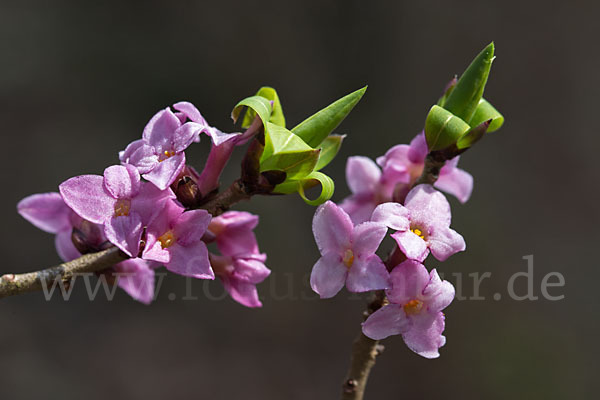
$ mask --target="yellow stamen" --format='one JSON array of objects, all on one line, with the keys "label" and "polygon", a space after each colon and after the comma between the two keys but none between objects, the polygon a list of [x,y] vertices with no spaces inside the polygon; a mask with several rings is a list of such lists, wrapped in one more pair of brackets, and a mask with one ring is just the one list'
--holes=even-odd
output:
[{"label": "yellow stamen", "polygon": [[423,306],[423,302],[419,300],[415,299],[414,299],[412,300],[411,300],[403,306],[404,310],[407,315],[414,315],[419,314]]},{"label": "yellow stamen", "polygon": [[159,157],[159,162],[161,162],[169,158],[174,156],[176,154],[175,151],[164,151]]},{"label": "yellow stamen", "polygon": [[422,239],[426,241],[425,236],[422,231],[418,228],[411,228],[411,231]]},{"label": "yellow stamen", "polygon": [[124,199],[120,199],[115,203],[114,210],[114,215],[115,217],[124,216],[128,216],[130,211],[131,204],[130,200]]},{"label": "yellow stamen", "polygon": [[343,261],[344,264],[349,268],[351,267],[354,261],[354,255],[352,251],[353,250],[347,249],[344,254]]},{"label": "yellow stamen", "polygon": [[163,249],[171,247],[176,242],[176,238],[173,231],[169,230],[161,236],[158,239]]}]

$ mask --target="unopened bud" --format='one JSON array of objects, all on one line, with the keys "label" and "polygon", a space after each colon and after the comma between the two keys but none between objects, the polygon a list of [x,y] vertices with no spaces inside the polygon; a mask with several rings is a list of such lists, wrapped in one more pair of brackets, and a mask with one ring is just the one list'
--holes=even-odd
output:
[{"label": "unopened bud", "polygon": [[177,199],[184,207],[189,208],[194,208],[198,206],[202,198],[202,195],[196,182],[189,176],[183,176],[179,181],[176,187],[175,192]]}]

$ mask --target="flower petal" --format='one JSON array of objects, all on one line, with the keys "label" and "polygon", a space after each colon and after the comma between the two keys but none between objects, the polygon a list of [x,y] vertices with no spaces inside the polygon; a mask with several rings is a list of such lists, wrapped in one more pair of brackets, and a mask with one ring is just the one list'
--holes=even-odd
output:
[{"label": "flower petal", "polygon": [[179,153],[157,164],[153,170],[143,175],[143,177],[162,190],[166,190],[176,179],[185,166],[185,153]]},{"label": "flower petal", "polygon": [[419,261],[423,261],[429,253],[427,242],[409,230],[407,231],[399,231],[391,235],[398,245],[398,246],[408,259]]},{"label": "flower petal", "polygon": [[247,307],[254,308],[262,307],[262,304],[259,299],[256,285],[227,276],[221,277],[224,287],[233,299],[237,302]]},{"label": "flower petal", "polygon": [[165,265],[171,261],[171,254],[168,249],[163,248],[160,242],[155,237],[151,237],[148,233],[148,238],[142,256],[144,260],[156,261]]},{"label": "flower petal", "polygon": [[131,257],[135,257],[139,254],[139,249],[143,228],[141,217],[136,213],[131,213],[127,216],[112,217],[105,225],[105,234],[108,240]]},{"label": "flower petal", "polygon": [[135,150],[127,160],[129,164],[134,165],[138,170],[139,174],[144,174],[149,172],[153,170],[159,163],[159,158],[154,147],[150,146],[146,144],[144,144]]},{"label": "flower petal", "polygon": [[452,229],[444,227],[437,227],[433,226],[428,239],[430,250],[435,258],[440,261],[444,261],[452,255],[458,252],[466,250],[466,244],[463,237],[458,233]]},{"label": "flower petal", "polygon": [[429,359],[439,357],[438,349],[445,344],[445,337],[441,335],[445,327],[444,316],[442,312],[433,315],[426,313],[422,313],[413,318],[413,325],[410,330],[402,335],[406,344],[411,350],[424,357]]},{"label": "flower petal", "polygon": [[176,199],[174,194],[171,189],[161,190],[153,184],[146,182],[142,182],[139,193],[131,202],[131,211],[138,213],[141,217],[143,225],[148,225],[160,214],[167,203],[173,203],[172,199]]},{"label": "flower petal", "polygon": [[389,274],[385,266],[382,261],[377,255],[374,255],[365,260],[361,259],[356,259],[350,268],[346,282],[347,289],[351,292],[364,292],[372,290],[379,290],[389,288],[390,284]]},{"label": "flower petal", "polygon": [[369,316],[366,321],[362,324],[362,331],[364,335],[374,340],[381,340],[393,335],[401,334],[408,331],[411,325],[411,321],[407,318],[401,305],[390,304],[381,308]]},{"label": "flower petal", "polygon": [[364,222],[364,223],[357,225],[354,229],[351,236],[352,246],[352,250],[354,253],[355,257],[361,257],[365,259],[376,252],[387,232],[387,228],[382,224],[375,222]]},{"label": "flower petal", "polygon": [[214,274],[209,262],[208,251],[205,244],[201,241],[200,241],[190,246],[183,246],[176,244],[169,248],[171,255],[171,261],[166,266],[167,269],[179,275],[188,276],[200,279],[214,279]]},{"label": "flower petal", "polygon": [[345,283],[348,274],[348,270],[341,260],[339,255],[332,253],[327,253],[322,256],[313,267],[311,274],[310,281],[311,287],[322,299],[326,298],[330,298],[334,296],[341,290]]},{"label": "flower petal", "polygon": [[435,187],[455,196],[461,203],[465,203],[470,197],[473,187],[473,177],[468,172],[454,167],[450,172],[443,174],[445,166],[440,173],[439,177],[435,184]]},{"label": "flower petal", "polygon": [[119,160],[124,163],[130,163],[129,159],[133,154],[135,152],[140,148],[145,145],[145,141],[143,139],[139,139],[130,143],[125,149],[125,150],[119,152]]},{"label": "flower petal", "polygon": [[173,137],[173,147],[174,151],[178,152],[182,152],[194,142],[199,136],[199,132],[197,128],[195,123],[188,122],[184,124],[175,131]]},{"label": "flower petal", "polygon": [[65,202],[76,214],[89,221],[96,223],[101,224],[112,217],[114,213],[114,207],[116,200],[108,193],[104,187],[104,177],[97,175],[84,175],[72,178],[62,183],[59,187],[60,194]]},{"label": "flower petal", "polygon": [[353,223],[356,225],[369,220],[376,205],[373,194],[371,193],[360,194],[352,195],[344,199],[340,205],[340,206],[350,217]]},{"label": "flower petal", "polygon": [[422,184],[414,187],[407,195],[405,203],[405,207],[409,209],[411,222],[424,226],[435,225],[448,227],[450,225],[451,217],[450,205],[444,195],[435,189],[430,185]]},{"label": "flower petal", "polygon": [[21,200],[17,206],[18,213],[24,218],[38,228],[50,233],[56,233],[71,228],[69,217],[72,212],[66,204],[59,193],[51,192],[31,195]]},{"label": "flower petal", "polygon": [[407,231],[410,227],[409,217],[410,213],[405,207],[398,203],[392,202],[382,203],[375,208],[371,217],[371,221],[381,223],[388,227],[397,231]]},{"label": "flower petal", "polygon": [[72,230],[63,230],[55,235],[55,245],[57,252],[61,259],[65,262],[71,261],[81,256],[81,254],[75,247],[71,238]]},{"label": "flower petal", "polygon": [[425,135],[423,131],[418,134],[412,139],[408,153],[408,157],[411,162],[417,164],[423,164],[429,150],[427,144]]},{"label": "flower petal", "polygon": [[423,293],[430,281],[430,276],[424,265],[419,262],[412,260],[406,260],[395,267],[390,274],[391,288],[385,292],[389,300],[392,303],[404,305],[412,300],[424,300]]},{"label": "flower petal", "polygon": [[175,116],[171,110],[167,107],[166,109],[160,111],[153,116],[144,129],[143,134],[143,138],[146,142],[148,144],[156,148],[158,153],[162,153],[164,151],[172,150],[172,145],[174,132],[181,124],[180,120]]},{"label": "flower petal", "polygon": [[333,202],[329,201],[318,207],[313,218],[312,228],[315,239],[321,253],[332,252],[336,252],[340,254],[346,249],[350,247],[351,236],[353,229],[353,225],[348,214]]},{"label": "flower petal", "polygon": [[116,165],[106,168],[104,172],[104,184],[105,188],[114,198],[121,199],[130,199],[138,194],[140,186],[140,175],[136,168],[131,165],[128,164],[124,165]]},{"label": "flower petal", "polygon": [[453,300],[455,296],[455,290],[453,286],[450,282],[441,280],[436,270],[434,268],[430,274],[430,280],[429,282],[423,291],[423,298],[427,305],[429,312],[439,312],[448,306]]},{"label": "flower petal", "polygon": [[257,284],[265,280],[269,276],[271,272],[264,264],[266,257],[265,255],[260,255],[256,257],[240,258],[234,259],[234,270],[232,274],[236,279],[250,283]]},{"label": "flower petal", "polygon": [[191,103],[186,101],[182,101],[174,104],[173,107],[175,110],[179,111],[185,115],[190,121],[196,122],[205,123],[205,121],[198,109]]},{"label": "flower petal", "polygon": [[206,210],[194,210],[190,211],[184,212],[176,219],[174,226],[174,232],[178,243],[183,246],[187,246],[199,242],[206,231],[212,217]]},{"label": "flower petal", "polygon": [[154,297],[155,275],[154,270],[149,266],[147,262],[138,258],[123,261],[114,266],[114,270],[118,275],[118,286],[136,300],[146,304],[150,304]]},{"label": "flower petal", "polygon": [[347,183],[353,194],[374,192],[381,175],[381,171],[375,162],[367,157],[359,156],[348,157],[346,168],[346,177]]}]

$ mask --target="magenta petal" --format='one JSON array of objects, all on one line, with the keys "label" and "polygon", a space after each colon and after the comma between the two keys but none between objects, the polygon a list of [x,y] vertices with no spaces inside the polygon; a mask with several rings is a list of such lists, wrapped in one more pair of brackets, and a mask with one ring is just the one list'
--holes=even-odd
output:
[{"label": "magenta petal", "polygon": [[374,340],[381,340],[393,335],[397,335],[406,332],[410,329],[411,322],[406,316],[401,305],[390,304],[383,307],[372,314],[368,318],[362,325],[362,330],[364,335]]},{"label": "magenta petal", "polygon": [[390,228],[399,231],[405,231],[410,228],[409,211],[405,207],[398,203],[393,202],[389,202],[378,205],[373,212],[371,219],[371,221],[381,223]]},{"label": "magenta petal", "polygon": [[240,257],[245,255],[257,253],[258,251],[258,244],[255,235],[251,230],[231,229],[222,233],[217,236],[217,244],[220,252],[224,255],[232,257]]},{"label": "magenta petal", "polygon": [[410,212],[411,223],[426,225],[450,226],[451,216],[450,206],[445,196],[430,185],[422,184],[414,187],[408,194],[405,201],[405,206]]},{"label": "magenta petal", "polygon": [[57,252],[61,259],[65,262],[71,261],[81,256],[81,254],[75,247],[73,243],[71,238],[72,230],[68,229],[60,232],[55,236],[55,245]]},{"label": "magenta petal", "polygon": [[428,308],[428,312],[439,312],[448,306],[453,300],[455,296],[455,290],[453,286],[450,282],[441,280],[436,270],[433,269],[430,274],[430,280],[429,282],[423,291],[423,297]]},{"label": "magenta petal", "polygon": [[177,243],[183,246],[187,246],[200,241],[207,229],[212,217],[206,210],[193,210],[182,213],[175,222],[174,229],[175,236],[177,239]]},{"label": "magenta petal", "polygon": [[180,120],[176,117],[170,109],[168,108],[160,111],[152,117],[144,129],[143,134],[143,139],[150,145],[156,148],[158,153],[161,153],[166,150],[171,150],[174,132],[181,124]]},{"label": "magenta petal", "polygon": [[424,132],[423,131],[417,135],[413,139],[410,144],[410,148],[408,152],[408,157],[410,161],[416,164],[423,163],[429,150],[428,149]]},{"label": "magenta petal", "polygon": [[185,115],[188,119],[194,122],[199,122],[201,123],[205,121],[198,109],[191,103],[186,101],[182,101],[174,104],[173,107],[175,110],[179,111]]},{"label": "magenta petal", "polygon": [[389,273],[381,260],[377,255],[374,255],[365,260],[359,258],[354,260],[354,262],[350,268],[346,282],[347,289],[351,292],[364,292],[372,290],[380,290],[390,287]]},{"label": "magenta petal", "polygon": [[376,205],[373,194],[364,193],[366,194],[359,194],[350,196],[344,199],[340,205],[340,206],[350,217],[353,223],[356,225],[369,220]]},{"label": "magenta petal", "polygon": [[242,281],[257,284],[265,280],[269,276],[271,272],[264,264],[266,256],[262,255],[262,256],[234,259],[234,267],[235,269],[232,275]]},{"label": "magenta petal", "polygon": [[194,125],[198,124],[190,123],[188,122],[183,125],[177,129],[174,133],[173,138],[173,149],[177,152],[182,152],[193,143],[195,139],[199,137],[199,130]]},{"label": "magenta petal", "polygon": [[140,186],[140,175],[136,168],[131,165],[128,164],[124,165],[116,165],[106,168],[104,172],[104,182],[105,188],[114,198],[121,199],[130,199],[138,194]]},{"label": "magenta petal", "polygon": [[313,218],[312,228],[315,239],[321,253],[334,252],[340,254],[346,249],[350,247],[351,236],[353,229],[353,224],[348,215],[339,207],[331,201],[330,200],[318,207]]},{"label": "magenta petal", "polygon": [[468,172],[454,167],[451,171],[445,174],[440,173],[439,179],[435,182],[435,187],[455,196],[461,203],[465,203],[470,197],[473,187],[473,177]]},{"label": "magenta petal", "polygon": [[108,240],[127,254],[132,257],[136,257],[139,252],[139,247],[143,229],[141,218],[137,213],[131,213],[127,216],[112,217],[105,225],[105,234]]},{"label": "magenta petal", "polygon": [[348,272],[348,268],[343,264],[339,255],[334,253],[327,253],[320,258],[314,266],[312,270],[310,280],[311,288],[322,298],[330,298],[336,295],[341,290],[345,283]]},{"label": "magenta petal", "polygon": [[363,256],[367,257],[376,252],[380,244],[384,238],[387,232],[387,228],[383,225],[375,222],[365,222],[356,226],[353,231],[351,237],[353,254],[359,257]]},{"label": "magenta petal", "polygon": [[421,299],[423,292],[430,281],[430,275],[424,265],[419,262],[412,260],[406,260],[395,267],[390,274],[391,287],[386,293],[390,302],[403,305],[414,299]]},{"label": "magenta petal", "polygon": [[359,156],[348,157],[346,168],[346,181],[353,194],[373,192],[381,176],[381,172],[376,163],[367,157]]},{"label": "magenta petal", "polygon": [[69,217],[72,212],[63,200],[59,193],[53,192],[52,193],[34,194],[22,199],[17,206],[18,213],[24,218],[38,228],[50,233],[57,233],[71,227]]},{"label": "magenta petal", "polygon": [[222,277],[223,285],[232,298],[237,302],[247,307],[254,308],[262,307],[262,304],[259,299],[257,289],[254,284],[228,277]]},{"label": "magenta petal", "polygon": [[179,153],[157,164],[153,170],[143,175],[143,177],[155,185],[162,190],[166,190],[176,179],[185,166],[185,153]]},{"label": "magenta petal", "polygon": [[168,250],[163,248],[160,242],[155,238],[148,235],[148,239],[145,248],[141,257],[145,260],[155,261],[167,265],[171,260],[171,254]]},{"label": "magenta petal", "polygon": [[149,266],[147,262],[138,258],[122,261],[113,268],[118,275],[118,286],[136,300],[146,304],[150,304],[154,297],[155,275],[154,270]]},{"label": "magenta petal", "polygon": [[409,231],[399,231],[391,235],[391,236],[396,242],[401,251],[404,253],[407,258],[411,260],[422,261],[426,258],[429,253],[428,245],[423,239],[412,232],[413,231],[407,230]]},{"label": "magenta petal", "polygon": [[59,187],[60,194],[65,202],[76,214],[89,221],[96,223],[101,224],[113,216],[116,200],[108,193],[104,187],[104,177],[97,175],[84,175],[72,178],[62,183]]},{"label": "magenta petal", "polygon": [[[173,203],[172,199],[175,199],[175,196],[171,189],[164,190],[160,190],[153,184],[146,182],[142,182],[139,194],[131,202],[131,210],[139,214],[144,225],[148,225],[154,220],[156,216],[161,214],[163,209],[167,203]],[[183,209],[180,206],[181,212]]]},{"label": "magenta petal", "polygon": [[132,142],[127,146],[125,150],[119,152],[119,160],[124,163],[130,163],[130,161],[129,160],[133,153],[143,146],[145,145],[145,141],[143,139],[139,139]]},{"label": "magenta petal", "polygon": [[209,262],[207,246],[202,242],[200,241],[190,246],[175,245],[169,248],[171,255],[171,261],[166,266],[167,269],[179,275],[188,276],[200,279],[214,279],[214,274]]},{"label": "magenta petal", "polygon": [[413,322],[412,328],[402,335],[406,344],[411,350],[424,357],[429,359],[439,357],[438,349],[445,344],[445,337],[441,335],[445,326],[444,317],[441,312],[433,315],[426,313],[422,313],[412,318]]},{"label": "magenta petal", "polygon": [[440,261],[444,261],[452,255],[457,253],[466,249],[466,244],[463,237],[458,233],[450,228],[440,227],[434,227],[431,228],[430,235],[428,239],[430,250],[434,257]]},{"label": "magenta petal", "polygon": [[159,158],[154,147],[145,144],[137,148],[127,160],[128,163],[135,166],[140,174],[144,174],[149,172],[153,170],[159,163]]}]

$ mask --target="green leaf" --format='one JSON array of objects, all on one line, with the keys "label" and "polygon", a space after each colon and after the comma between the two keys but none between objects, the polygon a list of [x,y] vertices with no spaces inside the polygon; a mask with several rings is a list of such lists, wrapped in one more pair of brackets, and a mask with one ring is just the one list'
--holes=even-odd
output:
[{"label": "green leaf", "polygon": [[469,148],[483,137],[486,132],[489,128],[490,124],[492,121],[491,119],[486,121],[473,128],[462,137],[456,142],[456,147],[460,150],[465,150]]},{"label": "green leaf", "polygon": [[323,141],[319,147],[321,151],[317,165],[315,167],[315,171],[321,170],[323,168],[327,165],[334,159],[338,152],[346,135],[330,135]]},{"label": "green leaf", "polygon": [[232,120],[236,123],[244,107],[248,107],[247,113],[253,110],[254,115],[258,114],[262,121],[265,127],[271,116],[272,110],[271,104],[269,100],[261,96],[252,96],[244,99],[237,103],[233,109],[231,115]]},{"label": "green leaf", "polygon": [[492,42],[477,56],[465,71],[452,91],[447,98],[444,104],[444,108],[465,121],[470,121],[479,103],[484,91],[494,57],[494,43]]},{"label": "green leaf", "polygon": [[317,147],[341,123],[360,100],[368,87],[365,87],[349,94],[338,100],[321,110],[311,116],[292,129],[293,132],[313,148]]},{"label": "green leaf", "polygon": [[[298,192],[305,202],[310,205],[317,206],[325,202],[331,198],[334,192],[335,185],[332,179],[326,175],[320,172],[314,171],[303,179],[299,180],[289,181],[276,186],[273,192],[275,193],[288,194]],[[305,190],[320,184],[321,186],[321,191],[317,199],[312,200],[306,197]]]},{"label": "green leaf", "polygon": [[[285,119],[282,107],[277,93],[275,89],[270,87],[265,86],[260,88],[256,94],[256,96],[259,96],[273,102],[272,107],[272,112],[270,116],[269,122],[281,126],[285,127]],[[257,113],[252,109],[248,109],[245,115],[242,123],[242,127],[246,128],[251,125]]]},{"label": "green leaf", "polygon": [[472,127],[476,127],[482,123],[491,119],[492,121],[487,130],[487,132],[492,132],[497,130],[503,125],[504,119],[503,115],[496,110],[489,102],[482,98],[479,103],[473,116],[469,123]]},{"label": "green leaf", "polygon": [[298,137],[288,130],[280,126],[268,122],[265,126],[265,146],[260,163],[260,171],[275,170],[280,170],[286,172],[288,180],[302,178],[311,173],[316,165],[318,161],[321,150],[312,148]]},{"label": "green leaf", "polygon": [[441,150],[457,142],[458,139],[468,132],[471,128],[467,123],[444,108],[434,105],[431,109],[427,117],[425,124],[425,133],[429,151]]}]

